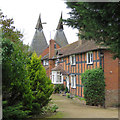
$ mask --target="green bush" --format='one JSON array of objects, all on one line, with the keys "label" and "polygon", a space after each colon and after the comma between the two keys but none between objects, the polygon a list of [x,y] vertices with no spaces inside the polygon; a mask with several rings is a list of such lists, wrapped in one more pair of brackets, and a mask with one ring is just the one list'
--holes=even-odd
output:
[{"label": "green bush", "polygon": [[42,114],[51,113],[52,112],[53,113],[54,111],[55,113],[58,108],[59,107],[55,104],[50,104],[52,105],[48,105],[42,108]]},{"label": "green bush", "polygon": [[56,84],[54,87],[55,93],[59,93],[60,91],[64,91],[65,89],[63,84]]},{"label": "green bush", "polygon": [[105,86],[104,73],[102,69],[103,68],[95,68],[97,69],[88,70],[84,73],[81,75],[81,79],[84,86],[84,96],[86,100],[86,104],[94,106],[98,106],[99,105],[103,106],[105,101]]},{"label": "green bush", "polygon": [[28,117],[28,114],[32,111],[26,110],[24,112],[23,108],[24,108],[22,104],[23,103],[19,103],[15,105],[9,106],[7,105],[7,101],[3,101],[3,111],[4,119],[9,119],[10,120],[17,119],[21,120]]},{"label": "green bush", "polygon": [[69,98],[70,98],[70,93],[66,93],[66,97]]}]

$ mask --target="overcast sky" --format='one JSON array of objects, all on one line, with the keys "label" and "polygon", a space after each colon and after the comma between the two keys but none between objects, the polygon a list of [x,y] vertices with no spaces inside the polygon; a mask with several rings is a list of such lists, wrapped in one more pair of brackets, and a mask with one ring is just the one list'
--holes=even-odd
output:
[{"label": "overcast sky", "polygon": [[[47,41],[48,43],[51,38],[53,39],[55,34],[57,25],[60,18],[61,12],[63,13],[63,19],[65,19],[69,17],[69,14],[67,14],[70,10],[71,9],[67,9],[67,5],[65,4],[63,0],[0,0],[0,8],[4,14],[5,16],[6,14],[8,18],[13,18],[15,27],[23,33],[24,37],[24,43],[30,45],[34,35],[35,31],[35,26],[36,26],[39,15],[40,13],[41,15],[41,20],[42,22],[46,22],[48,24],[43,24],[43,30]],[[64,31],[66,36],[69,43],[71,43],[78,40],[78,38],[76,34],[78,31],[77,29],[73,29],[70,27],[64,25]],[[51,36],[50,34],[51,32]]]}]

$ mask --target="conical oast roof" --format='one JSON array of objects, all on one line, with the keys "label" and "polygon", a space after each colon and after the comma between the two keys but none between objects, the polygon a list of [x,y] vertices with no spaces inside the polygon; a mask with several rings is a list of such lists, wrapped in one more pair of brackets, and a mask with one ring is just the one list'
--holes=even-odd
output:
[{"label": "conical oast roof", "polygon": [[54,39],[59,46],[60,44],[60,47],[66,46],[68,43],[68,42],[64,33],[63,28],[62,17],[62,13],[61,15],[56,31],[57,29]]},{"label": "conical oast roof", "polygon": [[43,29],[40,16],[39,17],[35,30],[36,29],[32,42],[30,48],[30,49],[33,53],[35,51],[36,52],[38,56],[44,51],[42,50],[45,50],[48,46],[45,36],[42,29]]}]

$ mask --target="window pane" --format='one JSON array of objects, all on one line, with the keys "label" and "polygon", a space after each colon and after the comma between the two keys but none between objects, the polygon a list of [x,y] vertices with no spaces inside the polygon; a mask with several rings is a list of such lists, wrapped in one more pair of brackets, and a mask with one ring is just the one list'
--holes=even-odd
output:
[{"label": "window pane", "polygon": [[91,62],[93,62],[93,53],[91,53]]},{"label": "window pane", "polygon": [[88,63],[90,63],[90,53],[88,53]]}]

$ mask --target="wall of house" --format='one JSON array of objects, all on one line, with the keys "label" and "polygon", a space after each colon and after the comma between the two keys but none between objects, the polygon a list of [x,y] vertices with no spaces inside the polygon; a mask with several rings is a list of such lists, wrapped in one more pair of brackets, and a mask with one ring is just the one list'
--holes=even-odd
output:
[{"label": "wall of house", "polygon": [[[55,41],[51,39],[50,41],[49,48],[49,73],[48,71],[49,75],[50,78],[51,73],[51,69],[55,67],[55,61],[51,58],[53,58],[54,55],[55,57],[55,49],[56,49],[60,48],[60,47]],[[55,48],[55,44],[56,44],[56,48]]]},{"label": "wall of house", "polygon": [[[70,86],[69,84],[70,92],[70,93],[81,97],[84,97],[83,92],[83,86],[81,81],[81,77],[80,77],[82,73],[84,73],[87,69],[91,69],[101,67],[99,66],[103,65],[102,61],[103,61],[102,59],[100,63],[100,51],[93,51],[93,64],[89,65],[87,63],[87,53],[86,53],[75,55],[76,61],[76,65],[71,65],[70,62],[70,57],[68,56],[63,58],[63,61],[60,60],[59,63],[60,65],[61,63],[65,71],[66,70],[69,74],[69,78]],[[71,76],[72,74],[76,76],[76,88],[71,88]],[[64,79],[64,83],[66,86],[66,83]]]},{"label": "wall of house", "polygon": [[[112,53],[111,55],[109,51],[105,51],[104,54],[104,72],[105,76],[106,88],[106,99],[105,97],[106,101],[106,106],[111,106],[118,103],[118,81],[120,78],[119,68],[120,70],[119,60],[117,59],[113,60],[112,56],[113,58]],[[120,86],[119,89],[120,91]]]}]

